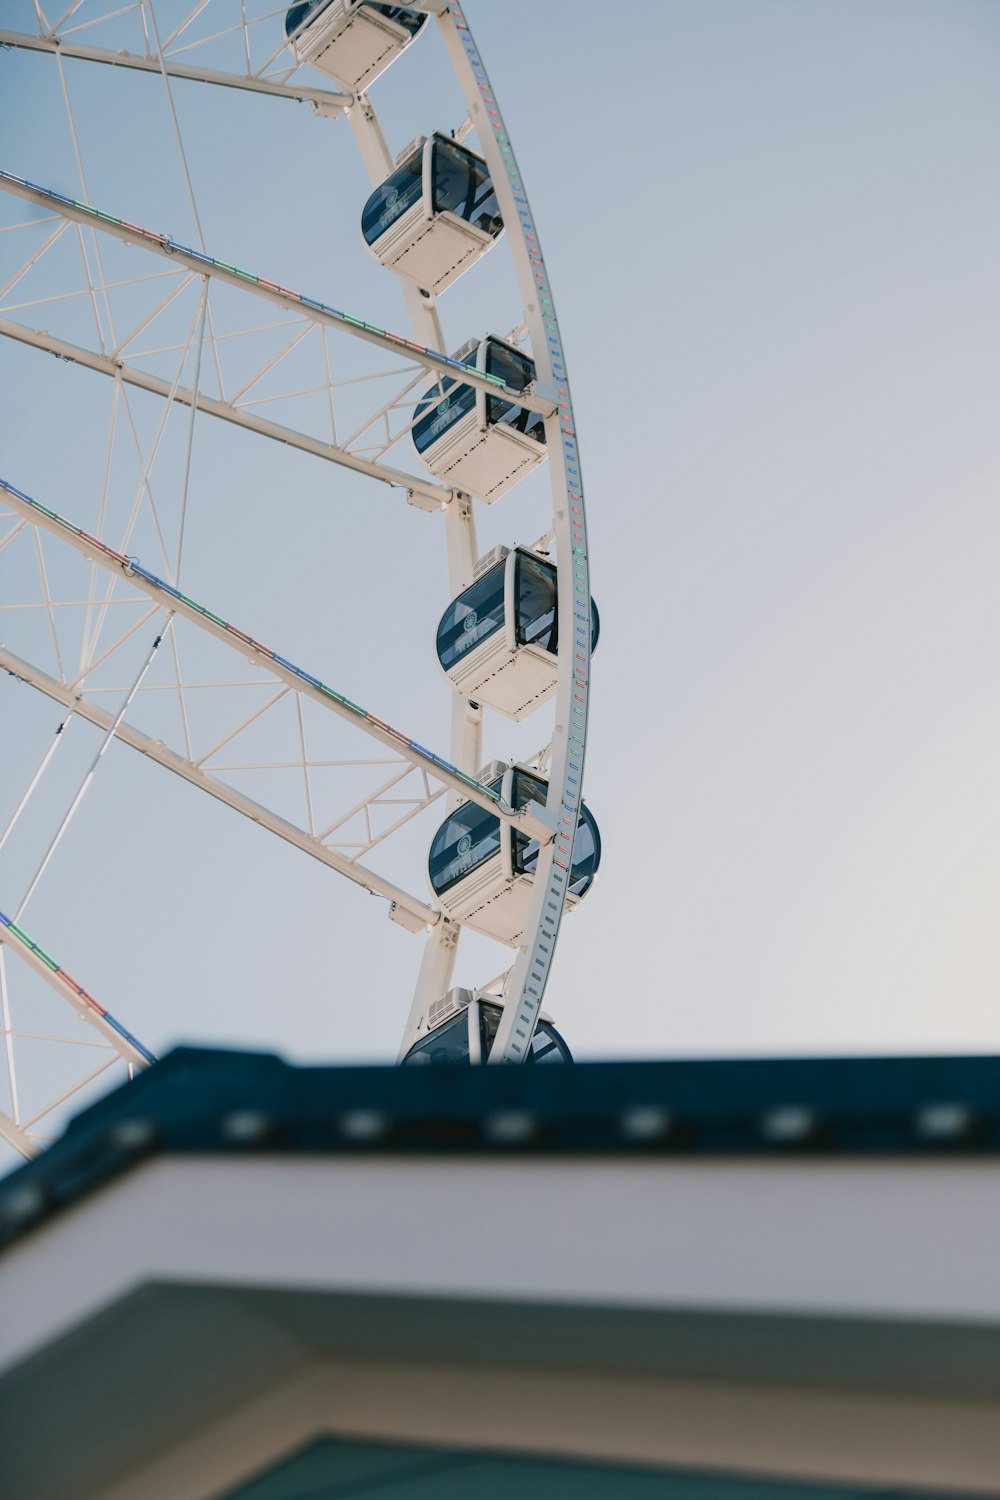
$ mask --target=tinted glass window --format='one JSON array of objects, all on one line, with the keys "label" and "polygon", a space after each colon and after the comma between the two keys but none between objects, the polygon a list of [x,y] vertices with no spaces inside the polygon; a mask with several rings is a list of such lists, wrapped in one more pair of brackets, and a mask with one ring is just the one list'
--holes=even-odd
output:
[{"label": "tinted glass window", "polygon": [[526,355],[491,338],[488,342],[486,361],[486,371],[503,379],[507,385],[517,391],[523,390],[535,379],[535,366],[533,361]]},{"label": "tinted glass window", "polygon": [[413,440],[418,453],[423,453],[439,438],[462,418],[474,409],[476,397],[475,388],[467,385],[459,385],[445,378],[443,382],[443,394],[436,391],[428,392],[416,408],[417,419],[413,428]]},{"label": "tinted glass window", "polygon": [[[432,842],[428,862],[430,881],[435,893],[442,894],[499,851],[501,846],[501,820],[475,803],[469,802],[458,807],[439,829]],[[498,791],[501,784],[499,780],[492,784]]]},{"label": "tinted glass window", "polygon": [[[416,407],[413,440],[418,453],[423,453],[453,425],[475,408],[476,392],[474,387],[458,384],[445,376],[440,385],[427,392]],[[470,368],[475,368],[476,356],[474,352],[466,361]]]},{"label": "tinted glass window", "polygon": [[504,585],[505,563],[501,563],[486,573],[454,601],[444,613],[437,632],[437,655],[446,671],[476,645],[502,627],[504,618]]},{"label": "tinted glass window", "polygon": [[[491,338],[487,346],[486,372],[500,377],[516,391],[524,390],[535,378],[535,363],[526,355],[506,347]],[[512,403],[504,396],[487,396],[487,419],[489,423],[503,422],[528,435],[539,443],[545,443],[544,420],[540,413],[533,412]]]},{"label": "tinted glass window", "polygon": [[[530,1050],[524,1061],[531,1063],[554,1063],[571,1062],[572,1058],[568,1048],[558,1032],[550,1023],[540,1022],[534,1033]],[[480,1027],[482,1058],[485,1063],[489,1055],[500,1023],[502,1007],[484,1002],[480,1003]]]},{"label": "tinted glass window", "polygon": [[[574,895],[581,896],[589,889],[600,862],[601,844],[597,826],[588,809],[583,807],[576,835],[569,890]],[[539,848],[538,841],[514,830],[512,841],[513,872],[533,874],[537,866]],[[547,783],[519,771],[514,778],[512,805],[517,809],[533,799],[545,805],[547,794]]]},{"label": "tinted glass window", "polygon": [[404,6],[382,3],[378,0],[364,0],[366,7],[378,12],[390,20],[403,27],[413,36],[420,30],[427,18],[427,14],[413,11]]},{"label": "tinted glass window", "polygon": [[601,851],[600,835],[595,821],[587,808],[583,807],[575,842],[570,887],[571,894],[581,896],[590,888],[600,863]]},{"label": "tinted glass window", "polygon": [[568,1047],[561,1035],[550,1023],[543,1022],[538,1025],[532,1039],[532,1045],[527,1061],[535,1063],[549,1064],[554,1063],[571,1063],[573,1059]]},{"label": "tinted glass window", "polygon": [[413,1046],[403,1059],[404,1066],[452,1063],[469,1064],[468,1027],[469,1019],[467,1010],[463,1010],[459,1015],[446,1022]]},{"label": "tinted glass window", "polygon": [[422,193],[422,167],[423,151],[422,146],[370,196],[364,208],[362,218],[362,232],[367,243],[372,244],[392,225],[399,216],[420,200]]},{"label": "tinted glass window", "polygon": [[515,590],[517,604],[516,637],[518,644],[533,644],[554,654],[558,648],[556,568],[552,565],[518,554],[516,567]]},{"label": "tinted glass window", "polygon": [[481,230],[497,235],[503,227],[498,204],[485,163],[478,157],[456,144],[435,140],[432,165],[433,207],[435,212],[452,211]]},{"label": "tinted glass window", "polygon": [[488,1059],[499,1024],[502,1013],[502,1007],[484,1002],[480,1002],[479,1010],[480,1014],[480,1029],[481,1057],[484,1062]]},{"label": "tinted glass window", "polygon": [[516,771],[513,778],[511,805],[516,810],[525,807],[533,800],[545,805],[547,797],[547,782],[541,778],[525,771]]},{"label": "tinted glass window", "polygon": [[527,806],[530,801],[535,800],[543,805],[547,803],[548,783],[544,778],[536,774],[522,771],[516,771],[513,779],[512,792],[512,805],[517,809]]},{"label": "tinted glass window", "polygon": [[327,7],[329,0],[302,0],[302,3],[294,5],[286,12],[285,27],[286,35],[290,36],[300,28],[307,20]]},{"label": "tinted glass window", "polygon": [[[534,644],[556,655],[558,648],[557,575],[554,565],[518,554],[515,587],[517,605],[516,638],[518,644]],[[592,628],[591,649],[596,648],[599,632],[599,617],[596,605],[592,601],[591,612]]]},{"label": "tinted glass window", "polygon": [[[519,770],[513,777],[511,804],[516,810],[526,806],[532,799],[545,806],[547,794],[547,782]],[[533,873],[536,867],[539,847],[538,841],[512,830],[512,861],[514,874]]]}]

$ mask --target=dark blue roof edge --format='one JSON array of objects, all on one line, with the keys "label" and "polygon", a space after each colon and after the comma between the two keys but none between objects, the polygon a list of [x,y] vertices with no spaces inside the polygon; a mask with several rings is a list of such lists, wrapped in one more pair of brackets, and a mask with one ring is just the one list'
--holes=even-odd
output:
[{"label": "dark blue roof edge", "polygon": [[1000,1152],[1000,1056],[855,1057],[609,1062],[530,1068],[295,1066],[272,1054],[180,1047],[142,1075],[85,1109],[47,1151],[0,1181],[0,1248],[152,1154],[224,1153],[587,1154],[771,1155],[791,1152],[826,1156]]}]

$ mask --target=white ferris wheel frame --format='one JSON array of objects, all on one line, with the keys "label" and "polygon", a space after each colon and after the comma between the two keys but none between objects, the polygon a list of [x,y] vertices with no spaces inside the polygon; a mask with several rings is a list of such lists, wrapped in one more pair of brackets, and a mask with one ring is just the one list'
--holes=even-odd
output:
[{"label": "white ferris wheel frame", "polygon": [[[475,778],[482,763],[483,711],[453,687],[449,761],[437,756],[174,589],[5,481],[0,496],[19,521],[60,538],[98,567],[125,575],[170,624],[175,614],[266,666],[274,679],[349,720],[396,753],[405,769],[392,774],[372,802],[414,771],[422,778],[422,792],[410,802],[419,810],[444,793],[452,807],[469,798],[540,841],[529,915],[512,967],[502,979],[504,1008],[490,1063],[522,1063],[530,1052],[565,908],[582,793],[590,694],[590,580],[585,501],[564,350],[538,232],[502,114],[462,7],[453,0],[409,1],[435,19],[468,109],[467,129],[475,129],[498,199],[522,301],[520,326],[527,331],[537,376],[532,391],[518,396],[518,404],[543,414],[552,498],[551,542],[555,545],[559,641],[554,729],[547,751],[548,802],[515,812]],[[0,666],[105,732],[105,745],[114,736],[363,887],[390,900],[390,914],[407,929],[426,932],[424,953],[400,1051],[402,1057],[425,1027],[428,1011],[450,986],[462,926],[434,904],[404,890],[229,786],[200,763],[176,754],[48,674],[0,646]],[[401,489],[416,508],[443,513],[451,596],[470,586],[478,557],[473,501],[464,493],[352,450],[350,441],[327,443],[264,418],[237,403],[155,377],[129,362],[125,348],[89,350],[2,316],[0,334],[190,408],[211,414]],[[434,300],[400,277],[414,338],[406,339],[158,235],[7,173],[0,173],[0,187],[52,212],[61,225],[84,225],[167,258],[206,288],[213,277],[258,295],[318,326],[330,326],[412,360],[409,390],[425,373],[440,379],[460,368],[463,382],[495,391],[497,382],[448,357]],[[156,46],[147,57],[95,48],[56,34],[75,5],[48,31],[36,37],[0,30],[0,44],[211,84],[307,101],[319,116],[346,116],[373,186],[379,186],[396,166],[369,98],[253,74],[228,74],[167,59],[153,25]],[[152,1056],[9,917],[0,922],[0,942],[23,957],[99,1031],[105,1046],[131,1069],[147,1065]],[[6,985],[0,997],[15,1119],[0,1113],[0,1135],[27,1156],[38,1150],[39,1140],[18,1116]],[[70,1088],[33,1117],[42,1117],[74,1091]],[[104,1061],[75,1087],[80,1088],[109,1063]]]}]

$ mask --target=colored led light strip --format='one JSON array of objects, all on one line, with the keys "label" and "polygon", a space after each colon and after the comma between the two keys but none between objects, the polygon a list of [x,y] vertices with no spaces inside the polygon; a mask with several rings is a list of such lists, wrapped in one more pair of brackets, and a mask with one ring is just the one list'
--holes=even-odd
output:
[{"label": "colored led light strip", "polygon": [[70,975],[52,957],[9,917],[0,910],[0,924],[39,959],[45,966],[98,1016],[137,1051],[149,1063],[155,1063],[158,1059],[104,1007]]},{"label": "colored led light strip", "polygon": [[306,671],[250,636],[140,565],[137,561],[115,550],[1,478],[0,489],[45,516],[61,528],[101,551],[127,574],[141,577],[152,587],[181,602],[239,641],[255,653],[272,661],[358,717],[392,737],[396,742],[422,756],[493,802],[500,803],[500,793],[460,770],[442,757],[424,747]]},{"label": "colored led light strip", "polygon": [[[69,205],[73,209],[127,231],[131,235],[155,244],[168,251],[178,251],[214,269],[228,273],[260,287],[314,309],[335,320],[390,340],[418,354],[442,362],[463,373],[471,367],[468,363],[390,332],[312,298],[180,243],[170,236],[154,232],[77,200],[0,169],[0,180],[15,184],[43,197],[48,203]],[[499,376],[476,370],[476,375],[514,396],[521,394]]]}]

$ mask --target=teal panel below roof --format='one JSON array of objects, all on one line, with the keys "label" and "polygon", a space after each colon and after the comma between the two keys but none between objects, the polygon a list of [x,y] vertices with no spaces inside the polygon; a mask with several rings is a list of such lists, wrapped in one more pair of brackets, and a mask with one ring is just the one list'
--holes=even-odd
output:
[{"label": "teal panel below roof", "polygon": [[[382,1500],[542,1500],[908,1500],[917,1493],[881,1484],[861,1487],[739,1477],[715,1473],[657,1469],[444,1449],[365,1444],[325,1437],[245,1484],[227,1492],[217,1500]],[[933,1495],[922,1491],[919,1500],[961,1500],[954,1492]]]},{"label": "teal panel below roof", "polygon": [[374,1445],[322,1438],[270,1469],[254,1480],[226,1494],[223,1500],[322,1500],[358,1496],[399,1496],[408,1494],[411,1483],[435,1478],[458,1461],[464,1462],[466,1454],[454,1455],[446,1451],[390,1445]]}]

